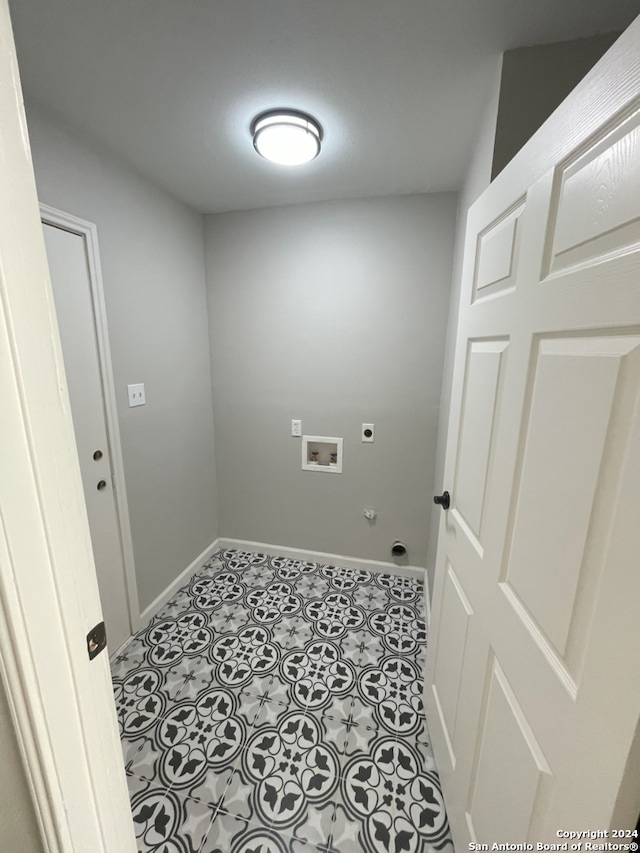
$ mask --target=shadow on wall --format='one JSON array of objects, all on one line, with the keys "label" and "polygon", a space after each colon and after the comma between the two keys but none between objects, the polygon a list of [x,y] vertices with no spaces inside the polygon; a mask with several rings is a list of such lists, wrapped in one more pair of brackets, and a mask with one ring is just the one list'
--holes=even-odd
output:
[{"label": "shadow on wall", "polygon": [[560,43],[519,48],[504,52],[491,179],[495,178],[605,53],[621,33],[616,32]]}]

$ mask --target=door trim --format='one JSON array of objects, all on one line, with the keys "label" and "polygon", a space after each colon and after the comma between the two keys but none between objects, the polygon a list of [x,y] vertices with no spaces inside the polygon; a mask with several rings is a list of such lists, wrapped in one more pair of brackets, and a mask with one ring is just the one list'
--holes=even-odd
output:
[{"label": "door trim", "polygon": [[57,227],[82,237],[85,246],[94,315],[98,355],[103,392],[107,438],[109,446],[114,499],[116,508],[120,549],[124,571],[130,630],[132,635],[142,627],[143,621],[140,611],[135,570],[135,566],[125,480],[124,467],[117,413],[117,408],[102,277],[97,229],[95,224],[41,202],[39,206],[42,223]]}]

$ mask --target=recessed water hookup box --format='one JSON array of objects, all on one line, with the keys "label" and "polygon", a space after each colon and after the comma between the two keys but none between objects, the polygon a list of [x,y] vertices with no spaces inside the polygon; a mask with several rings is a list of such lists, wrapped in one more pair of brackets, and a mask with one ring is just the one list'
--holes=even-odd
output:
[{"label": "recessed water hookup box", "polygon": [[323,471],[333,473],[342,473],[343,457],[343,439],[338,437],[314,436],[303,435],[302,440],[302,469],[310,471]]}]

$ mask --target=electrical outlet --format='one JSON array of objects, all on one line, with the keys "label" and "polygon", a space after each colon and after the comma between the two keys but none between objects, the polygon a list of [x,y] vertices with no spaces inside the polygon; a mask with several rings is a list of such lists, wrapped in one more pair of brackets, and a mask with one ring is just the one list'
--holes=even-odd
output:
[{"label": "electrical outlet", "polygon": [[128,394],[129,407],[133,407],[145,405],[146,401],[144,383],[139,383],[137,384],[131,384],[127,386]]},{"label": "electrical outlet", "polygon": [[375,439],[375,424],[362,424],[362,442],[369,443],[373,443]]},{"label": "electrical outlet", "polygon": [[291,435],[295,437],[301,437],[302,433],[301,419],[292,419],[291,424]]}]

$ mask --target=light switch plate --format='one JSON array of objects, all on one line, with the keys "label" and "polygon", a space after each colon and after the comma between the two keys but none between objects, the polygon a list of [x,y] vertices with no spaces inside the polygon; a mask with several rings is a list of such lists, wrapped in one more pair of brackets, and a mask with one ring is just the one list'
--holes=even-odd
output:
[{"label": "light switch plate", "polygon": [[362,424],[362,442],[369,443],[373,443],[375,440],[375,424]]},{"label": "light switch plate", "polygon": [[133,407],[145,405],[146,401],[144,383],[139,383],[137,384],[131,384],[127,386],[128,394],[129,407]]}]

